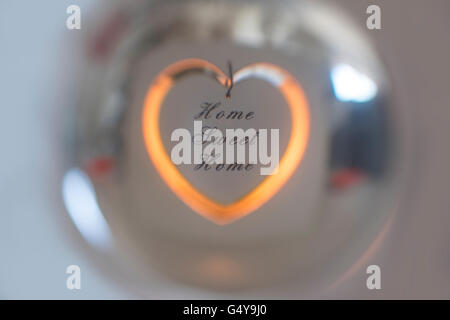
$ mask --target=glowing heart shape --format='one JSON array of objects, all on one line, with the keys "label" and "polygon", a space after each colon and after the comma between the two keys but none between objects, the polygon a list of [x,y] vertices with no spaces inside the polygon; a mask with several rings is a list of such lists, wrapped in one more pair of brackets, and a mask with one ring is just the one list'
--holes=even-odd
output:
[{"label": "glowing heart shape", "polygon": [[166,151],[161,140],[159,121],[160,110],[166,96],[179,78],[187,74],[199,72],[212,77],[226,88],[231,81],[227,75],[213,64],[201,59],[185,59],[177,62],[167,67],[158,75],[150,86],[144,103],[143,114],[143,135],[149,156],[162,179],[177,196],[188,206],[193,210],[204,217],[218,224],[226,224],[245,216],[259,208],[275,195],[290,178],[301,161],[305,151],[309,135],[309,113],[308,104],[302,88],[295,78],[282,68],[268,63],[256,63],[243,68],[236,72],[233,77],[234,85],[246,79],[255,78],[265,80],[278,89],[288,104],[292,118],[291,135],[286,150],[280,161],[277,173],[266,177],[258,186],[235,202],[225,205],[216,202],[203,194],[190,184],[174,165]]}]

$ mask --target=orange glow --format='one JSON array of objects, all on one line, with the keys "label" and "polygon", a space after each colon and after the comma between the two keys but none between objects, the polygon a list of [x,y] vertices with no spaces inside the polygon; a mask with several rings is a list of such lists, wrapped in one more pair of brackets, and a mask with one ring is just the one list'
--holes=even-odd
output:
[{"label": "orange glow", "polygon": [[197,59],[187,59],[175,63],[169,66],[161,72],[150,86],[144,103],[143,116],[143,136],[148,153],[155,167],[163,180],[176,195],[190,208],[204,217],[218,224],[226,224],[245,216],[259,208],[275,195],[290,178],[303,158],[309,135],[310,118],[307,100],[300,84],[285,70],[277,66],[266,63],[259,63],[251,65],[239,70],[236,74],[255,69],[265,69],[280,76],[282,80],[277,87],[285,99],[290,109],[292,121],[291,135],[285,152],[279,164],[278,173],[270,175],[253,190],[235,202],[227,205],[223,205],[212,200],[200,192],[188,182],[173,164],[162,143],[160,134],[159,119],[160,110],[167,94],[175,83],[177,77],[188,71],[206,71],[214,77],[225,88],[229,79],[220,69],[205,60]]}]

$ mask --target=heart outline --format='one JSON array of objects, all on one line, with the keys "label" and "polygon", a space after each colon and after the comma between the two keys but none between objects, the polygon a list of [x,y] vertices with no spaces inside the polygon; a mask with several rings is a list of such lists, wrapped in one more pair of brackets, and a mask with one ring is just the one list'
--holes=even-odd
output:
[{"label": "heart outline", "polygon": [[172,162],[161,140],[159,124],[159,116],[161,108],[166,96],[176,82],[178,78],[190,72],[200,72],[211,76],[226,88],[230,80],[217,66],[203,59],[184,59],[171,64],[159,73],[149,87],[144,103],[142,115],[142,131],[147,152],[157,171],[163,180],[172,191],[176,195],[189,207],[198,214],[219,225],[225,225],[243,217],[258,209],[273,197],[291,177],[301,161],[305,152],[309,136],[310,122],[309,107],[304,91],[296,79],[285,70],[278,66],[264,62],[249,65],[237,71],[234,76],[234,84],[250,78],[259,78],[265,80],[275,86],[281,93],[289,107],[291,114],[291,135],[286,149],[279,164],[277,173],[268,176],[258,185],[254,189],[231,204],[220,204],[206,196],[189,183]]}]

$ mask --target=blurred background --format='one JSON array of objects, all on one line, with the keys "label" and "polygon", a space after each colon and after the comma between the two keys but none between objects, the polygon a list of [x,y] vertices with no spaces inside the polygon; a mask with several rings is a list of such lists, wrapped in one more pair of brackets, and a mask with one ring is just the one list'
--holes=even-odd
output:
[{"label": "blurred background", "polygon": [[[450,3],[445,0],[362,1],[358,0],[321,1],[326,5],[338,6],[350,16],[373,43],[388,66],[388,72],[395,85],[392,90],[396,100],[404,106],[402,115],[408,125],[410,135],[407,159],[408,173],[405,191],[398,194],[399,208],[387,232],[375,240],[358,262],[325,290],[298,293],[297,287],[280,285],[240,292],[223,292],[193,287],[179,283],[156,272],[150,274],[151,283],[143,288],[135,285],[105,259],[86,246],[67,214],[62,199],[61,180],[73,155],[68,150],[68,130],[75,115],[72,111],[78,103],[72,94],[79,85],[79,65],[83,63],[79,44],[86,42],[86,36],[112,13],[111,1],[82,1],[48,0],[39,2],[3,0],[0,4],[0,85],[2,113],[0,131],[1,146],[0,173],[0,299],[112,299],[153,298],[157,299],[206,298],[450,298],[450,177],[449,110],[450,38]],[[82,7],[82,33],[66,29],[67,8],[71,3]],[[365,267],[371,264],[380,265],[382,272],[382,290],[367,290]],[[382,30],[366,30],[366,9],[372,3],[382,8]],[[82,271],[82,290],[66,289],[66,266],[79,265]]]}]

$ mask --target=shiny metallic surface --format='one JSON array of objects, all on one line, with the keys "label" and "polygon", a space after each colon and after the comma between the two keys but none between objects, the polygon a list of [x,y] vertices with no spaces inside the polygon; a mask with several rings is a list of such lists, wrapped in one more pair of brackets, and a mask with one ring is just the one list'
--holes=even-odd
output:
[{"label": "shiny metallic surface", "polygon": [[[87,242],[117,263],[137,271],[135,277],[144,291],[151,287],[151,273],[153,269],[181,282],[216,289],[244,289],[267,286],[288,281],[303,290],[325,290],[338,281],[387,231],[396,211],[405,169],[401,113],[392,95],[393,85],[376,49],[345,14],[338,9],[308,1],[193,1],[143,1],[131,6],[118,6],[96,38],[86,44],[85,70],[80,75],[81,90],[74,135],[74,165],[85,171],[69,171],[64,180],[64,190],[74,190],[71,185],[89,177],[90,182],[83,182],[89,192],[82,198],[91,203],[93,194],[98,203],[89,206],[94,214],[102,216],[82,225],[75,207],[66,205],[73,221]],[[225,60],[230,59],[241,66],[264,59],[282,66],[299,79],[308,97],[311,115],[311,135],[305,157],[299,169],[302,173],[287,184],[279,196],[248,216],[227,226],[217,226],[197,215],[172,196],[170,190],[159,180],[146,154],[141,132],[142,90],[136,88],[148,86],[152,78],[171,62],[193,56],[209,60],[225,70]],[[256,97],[257,105],[265,104]]]}]

